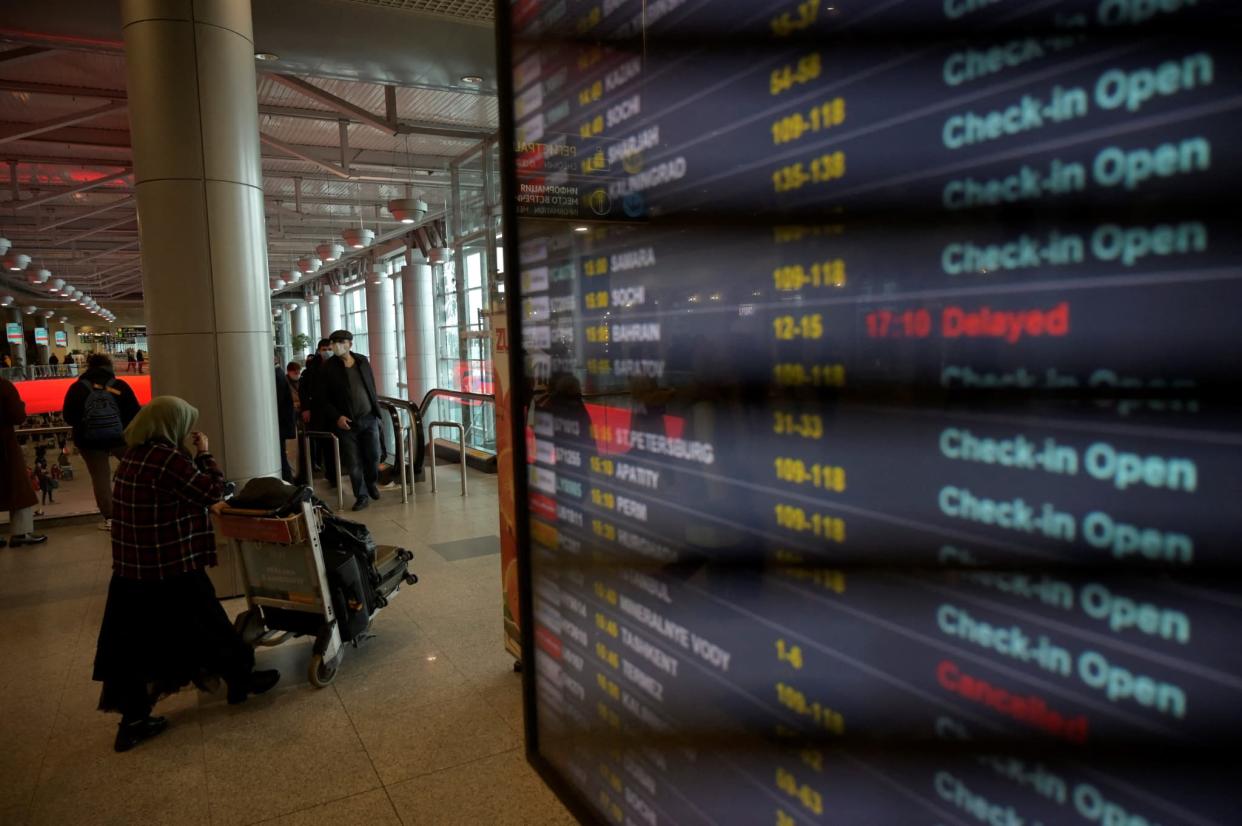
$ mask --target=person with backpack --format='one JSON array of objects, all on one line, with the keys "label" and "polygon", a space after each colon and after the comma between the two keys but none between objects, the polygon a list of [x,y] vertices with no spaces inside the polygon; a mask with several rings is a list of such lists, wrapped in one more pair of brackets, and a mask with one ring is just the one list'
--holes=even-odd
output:
[{"label": "person with backpack", "polygon": [[138,373],[142,376],[145,362],[146,356],[143,350],[139,349],[136,352],[136,361]]},{"label": "person with backpack", "polygon": [[106,354],[93,354],[87,360],[87,370],[68,390],[64,399],[63,414],[66,423],[73,427],[74,440],[88,469],[96,503],[104,521],[100,529],[110,529],[112,514],[112,471],[110,456],[121,460],[125,451],[124,431],[141,408],[133,391],[125,381],[116,378],[111,360]]}]

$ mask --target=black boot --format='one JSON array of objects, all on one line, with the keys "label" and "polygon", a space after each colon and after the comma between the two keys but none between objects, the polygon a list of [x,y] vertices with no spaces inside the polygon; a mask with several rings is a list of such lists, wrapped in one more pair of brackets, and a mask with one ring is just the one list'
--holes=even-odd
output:
[{"label": "black boot", "polygon": [[167,720],[163,717],[147,717],[129,722],[123,721],[119,724],[114,746],[115,751],[119,753],[128,751],[138,744],[159,734],[167,727]]},{"label": "black boot", "polygon": [[244,702],[250,694],[261,694],[267,692],[279,682],[280,674],[278,670],[257,670],[250,672],[245,679],[229,683],[227,698],[228,704],[235,705]]}]

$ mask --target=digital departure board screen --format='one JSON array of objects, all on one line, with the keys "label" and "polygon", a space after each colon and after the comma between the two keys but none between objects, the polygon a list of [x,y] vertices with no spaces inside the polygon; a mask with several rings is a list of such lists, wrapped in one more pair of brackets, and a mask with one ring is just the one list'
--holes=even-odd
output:
[{"label": "digital departure board screen", "polygon": [[519,441],[518,532],[523,554],[529,746],[534,763],[581,817],[612,824],[938,824],[1154,826],[1240,822],[1242,672],[1238,536],[1242,521],[1242,240],[1237,203],[1242,177],[1242,54],[1238,3],[1203,0],[499,0],[506,181],[506,265]]}]

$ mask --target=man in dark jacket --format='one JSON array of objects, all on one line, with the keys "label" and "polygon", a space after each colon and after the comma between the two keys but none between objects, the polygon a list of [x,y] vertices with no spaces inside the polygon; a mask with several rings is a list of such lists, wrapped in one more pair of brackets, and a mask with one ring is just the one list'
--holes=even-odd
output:
[{"label": "man in dark jacket", "polygon": [[[327,361],[333,357],[329,339],[323,338],[318,343],[317,352],[308,356],[299,381],[299,395],[301,402],[301,418],[307,430],[316,431],[323,431],[328,428],[322,418],[317,399],[321,390],[322,370]],[[337,485],[337,472],[333,454],[323,439],[311,439],[312,459],[316,468],[322,468],[330,484],[334,489]]]},{"label": "man in dark jacket", "polygon": [[287,449],[287,441],[297,437],[296,426],[297,414],[293,399],[293,391],[285,371],[276,365],[275,372],[276,394],[280,444],[280,455],[282,470],[282,477],[284,481],[292,483],[294,479],[294,474],[288,460]]},{"label": "man in dark jacket", "polygon": [[352,353],[353,336],[348,330],[337,330],[329,336],[334,357],[320,368],[318,388],[315,394],[315,402],[322,418],[340,441],[341,459],[350,476],[356,500],[352,509],[357,511],[367,507],[372,499],[379,499],[378,469],[381,458],[379,407],[372,368],[366,356]]},{"label": "man in dark jacket", "polygon": [[95,500],[104,521],[100,529],[109,529],[112,517],[112,469],[109,457],[121,459],[125,452],[124,430],[137,413],[140,405],[133,391],[125,381],[116,378],[111,360],[105,353],[88,356],[86,372],[69,387],[63,402],[63,416],[66,423],[73,427],[74,442],[83,458],[91,479]]}]

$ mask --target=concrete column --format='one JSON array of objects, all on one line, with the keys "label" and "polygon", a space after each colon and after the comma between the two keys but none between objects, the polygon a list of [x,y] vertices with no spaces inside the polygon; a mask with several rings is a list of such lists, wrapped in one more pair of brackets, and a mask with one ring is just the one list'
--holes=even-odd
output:
[{"label": "concrete column", "polygon": [[342,309],[342,297],[329,292],[321,297],[320,306],[320,312],[321,338],[328,338],[333,331],[341,329]]},{"label": "concrete column", "polygon": [[391,280],[385,275],[378,273],[370,273],[366,285],[366,309],[370,359],[375,378],[378,395],[397,396],[397,353],[395,328],[393,322],[394,289]]},{"label": "concrete column", "polygon": [[11,307],[6,309],[5,313],[6,341],[7,339],[7,323],[15,323],[22,327],[23,333],[23,339],[19,342],[9,342],[9,352],[14,364],[28,365],[26,357],[26,349],[24,335],[24,325],[22,311],[16,307]]},{"label": "concrete column", "polygon": [[309,306],[303,301],[298,301],[292,307],[292,335],[305,335],[310,341],[306,348],[291,347],[292,359],[300,360],[304,358],[309,348],[313,352],[317,339],[312,338],[313,334],[310,328],[310,315]]},{"label": "concrete column", "polygon": [[213,451],[232,480],[279,475],[280,467],[272,352],[273,332],[268,274],[250,0],[122,0],[129,115],[140,229],[146,319],[150,348],[158,354],[159,366],[153,377],[155,395],[180,395],[200,410],[198,428],[209,434]]},{"label": "concrete column", "polygon": [[420,402],[427,392],[437,386],[436,340],[434,304],[433,269],[428,263],[408,263],[402,270],[404,326],[408,396],[409,400],[416,404]]}]

